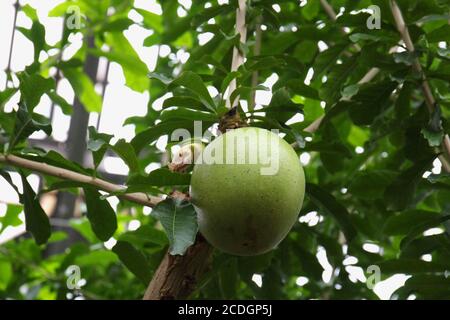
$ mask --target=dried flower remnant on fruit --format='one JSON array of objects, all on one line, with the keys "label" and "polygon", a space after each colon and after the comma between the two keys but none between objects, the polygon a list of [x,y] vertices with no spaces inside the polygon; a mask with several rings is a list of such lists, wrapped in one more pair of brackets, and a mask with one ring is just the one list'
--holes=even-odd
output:
[{"label": "dried flower remnant on fruit", "polygon": [[224,133],[228,130],[235,129],[248,126],[247,122],[240,117],[240,114],[238,110],[237,106],[231,109],[220,119],[219,126],[219,132]]},{"label": "dried flower remnant on fruit", "polygon": [[178,172],[185,172],[190,165],[194,164],[200,155],[204,147],[201,142],[195,142],[193,143],[189,143],[182,146],[178,152],[174,155],[172,160],[168,167],[171,171]]},{"label": "dried flower remnant on fruit", "polygon": [[191,199],[189,194],[187,193],[182,192],[177,190],[173,190],[170,194],[170,197],[174,199],[179,200],[183,202],[184,201],[188,201],[188,203]]}]

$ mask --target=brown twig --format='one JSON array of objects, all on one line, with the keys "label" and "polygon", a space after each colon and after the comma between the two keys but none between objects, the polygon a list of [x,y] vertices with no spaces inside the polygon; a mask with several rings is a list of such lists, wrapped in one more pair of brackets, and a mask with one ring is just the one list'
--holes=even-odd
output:
[{"label": "brown twig", "polygon": [[[238,0],[238,7],[236,10],[236,31],[239,35],[240,43],[245,43],[247,38],[246,17],[246,0]],[[242,51],[236,46],[233,49],[233,54],[231,67],[231,71],[237,71],[239,67],[243,64],[245,58]],[[227,106],[230,110],[233,106],[231,104],[231,98],[230,100],[231,95],[237,87],[237,82],[235,78],[230,82],[227,102]],[[236,97],[235,101],[239,101],[239,97]]]},{"label": "brown twig", "polygon": [[[400,8],[395,0],[390,0],[391,11],[393,16],[398,30],[404,42],[406,47],[409,52],[413,53],[415,52],[415,48],[412,40],[407,26],[404,19]],[[425,75],[422,67],[418,58],[416,57],[413,63],[413,67],[416,72],[421,75],[422,79],[421,85],[424,96],[425,103],[430,114],[434,112],[436,105],[436,101],[433,95],[431,88]],[[450,157],[450,138],[446,133],[441,144],[442,150],[445,154],[445,156],[443,155],[439,156],[439,158],[445,171],[450,172],[450,165],[448,161]]]},{"label": "brown twig", "polygon": [[336,21],[337,17],[337,15],[332,6],[325,0],[320,0],[320,3],[324,10],[330,18],[331,20]]},{"label": "brown twig", "polygon": [[[126,187],[122,185],[117,185],[101,179],[62,168],[61,168],[44,163],[27,159],[9,154],[11,155],[0,155],[0,161],[9,165],[26,169],[67,180],[88,184],[98,189],[111,193],[122,191],[126,189]],[[151,196],[144,193],[129,193],[125,194],[119,195],[120,198],[143,205],[150,207],[153,207],[163,199],[157,197]]]},{"label": "brown twig", "polygon": [[[259,56],[261,51],[262,33],[261,22],[262,24],[262,15],[257,18],[255,29],[255,42],[253,50],[253,55],[255,56]],[[250,111],[254,110],[254,107],[256,103],[255,99],[256,95],[256,90],[252,88],[252,93],[250,101],[248,110]],[[255,70],[252,75],[251,86],[253,88],[255,88],[258,84],[259,73],[258,70]]]},{"label": "brown twig", "polygon": [[[325,0],[320,0],[321,5],[324,10],[327,14],[331,20],[336,21],[337,17],[336,13],[330,4]],[[358,83],[358,84],[362,84],[367,83],[377,76],[380,71],[377,67],[370,69]],[[310,133],[316,132],[319,128],[325,115],[322,115],[311,123],[308,127],[306,127],[303,131]],[[354,48],[361,51],[361,49],[358,45]],[[343,33],[347,33],[343,28],[342,31]],[[296,146],[296,143],[293,144]]]},{"label": "brown twig", "polygon": [[[372,79],[376,77],[380,70],[377,68],[372,68],[364,75],[358,83],[360,85],[370,82]],[[310,133],[312,133],[316,132],[319,128],[325,116],[326,115],[322,115],[311,123],[308,127],[306,127],[303,131]],[[345,98],[341,98],[342,101]]]}]

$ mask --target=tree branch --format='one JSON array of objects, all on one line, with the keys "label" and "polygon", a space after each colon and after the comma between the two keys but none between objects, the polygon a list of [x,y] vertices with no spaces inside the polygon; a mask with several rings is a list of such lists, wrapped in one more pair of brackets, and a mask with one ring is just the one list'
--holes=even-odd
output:
[{"label": "tree branch", "polygon": [[[415,52],[415,48],[410,35],[409,31],[405,22],[401,11],[398,5],[395,0],[390,0],[392,14],[394,18],[397,28],[404,42],[406,47],[409,52],[413,53]],[[416,58],[413,63],[413,67],[415,71],[419,73],[423,77],[422,86],[425,97],[425,101],[428,109],[431,114],[434,109],[435,104],[435,100],[432,94],[432,92],[424,74],[420,61]]]},{"label": "tree branch", "polygon": [[[415,52],[415,48],[412,40],[407,26],[405,22],[400,8],[395,0],[390,0],[390,4],[391,10],[393,16],[398,30],[404,42],[406,47],[409,52],[413,53]],[[432,91],[422,67],[418,58],[417,57],[414,59],[413,66],[414,70],[421,75],[422,79],[421,87],[424,94],[425,103],[430,114],[434,112],[436,105],[436,101],[432,93]],[[450,158],[450,138],[446,133],[441,144],[442,149],[446,156],[439,156],[439,158],[445,171],[450,172],[450,165],[448,161]]]},{"label": "tree branch", "polygon": [[[358,84],[362,84],[370,82],[374,78],[377,76],[380,71],[377,67],[370,69],[358,83]],[[321,5],[324,10],[327,14],[331,20],[336,21],[337,17],[336,13],[330,4],[325,0],[320,0]],[[303,131],[310,133],[316,132],[319,128],[325,115],[322,115],[311,123],[308,127],[306,127]],[[359,46],[355,45],[355,49],[360,50],[362,49]],[[342,29],[342,33],[346,34],[346,30]],[[294,147],[298,144],[294,143]]]},{"label": "tree branch", "polygon": [[213,249],[198,233],[197,239],[195,244],[188,248],[187,252],[182,256],[174,256],[166,253],[146,291],[143,300],[162,300],[185,299],[196,289],[197,283],[208,267],[209,262]]},{"label": "tree branch", "polygon": [[[241,43],[245,43],[247,35],[246,20],[246,0],[238,0],[238,7],[236,10],[236,32],[239,34]],[[239,67],[243,64],[245,58],[243,54],[238,47],[233,47],[233,54],[231,67],[231,71],[237,71]],[[227,106],[230,110],[233,107],[230,99],[231,95],[237,87],[237,82],[235,78],[230,82],[227,102]],[[238,96],[235,100],[239,100]]]},{"label": "tree branch", "polygon": [[324,10],[330,18],[331,20],[335,21],[337,19],[337,15],[332,6],[325,0],[320,0],[321,6],[322,6]]},{"label": "tree branch", "polygon": [[[256,23],[255,32],[255,42],[253,50],[253,55],[255,56],[259,56],[261,51],[262,33],[261,25],[262,21],[262,16],[258,16]],[[256,103],[255,99],[256,95],[256,90],[252,88],[252,94],[251,96],[248,110],[250,111],[254,110],[254,107]],[[255,70],[252,75],[251,86],[253,88],[257,87],[258,82],[259,74],[258,70]]]},{"label": "tree branch", "polygon": [[[50,165],[40,162],[34,161],[13,155],[0,155],[0,162],[8,164],[12,166],[27,169],[63,179],[91,185],[96,188],[111,193],[121,191],[126,189],[126,187],[122,185],[117,185],[102,179],[82,174],[69,170]],[[150,196],[144,193],[130,193],[128,194],[119,195],[119,197],[148,207],[153,207],[162,200],[161,198]]]},{"label": "tree branch", "polygon": [[[364,75],[358,83],[360,85],[370,82],[372,79],[376,77],[380,70],[377,68],[372,68]],[[325,115],[322,115],[311,123],[308,127],[306,127],[303,131],[310,133],[312,133],[316,132],[319,128]],[[345,100],[342,97],[341,100]]]}]

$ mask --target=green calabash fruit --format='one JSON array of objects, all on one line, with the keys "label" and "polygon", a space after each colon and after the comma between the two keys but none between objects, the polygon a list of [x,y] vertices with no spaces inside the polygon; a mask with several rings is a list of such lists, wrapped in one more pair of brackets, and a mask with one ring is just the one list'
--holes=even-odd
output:
[{"label": "green calabash fruit", "polygon": [[292,147],[275,133],[259,128],[250,127],[231,130],[212,141],[203,151],[193,170],[190,192],[193,204],[198,214],[199,230],[211,245],[229,254],[246,256],[262,254],[276,247],[285,237],[296,221],[304,199],[305,187],[304,173],[298,157]]}]

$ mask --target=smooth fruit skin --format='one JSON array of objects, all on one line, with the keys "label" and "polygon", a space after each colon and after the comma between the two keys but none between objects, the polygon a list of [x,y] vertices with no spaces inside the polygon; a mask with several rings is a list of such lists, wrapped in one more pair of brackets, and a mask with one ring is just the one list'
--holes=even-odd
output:
[{"label": "smooth fruit skin", "polygon": [[[229,254],[245,256],[262,254],[275,248],[285,237],[296,221],[303,202],[305,190],[305,181],[303,169],[297,155],[291,146],[276,134],[264,129],[251,127],[232,130],[218,137],[205,148],[202,155],[209,154],[214,150],[225,151],[232,146],[236,147],[236,138],[247,136],[244,149],[251,154],[258,154],[261,150],[266,151],[269,142],[274,143],[276,147],[271,146],[269,153],[271,159],[278,159],[278,169],[274,175],[261,175],[261,168],[270,166],[265,162],[261,163],[259,157],[257,162],[242,164],[211,164],[203,163],[195,165],[191,180],[190,196],[198,215],[199,230],[209,243],[215,247]],[[264,135],[266,139],[257,139],[255,134]]]}]

